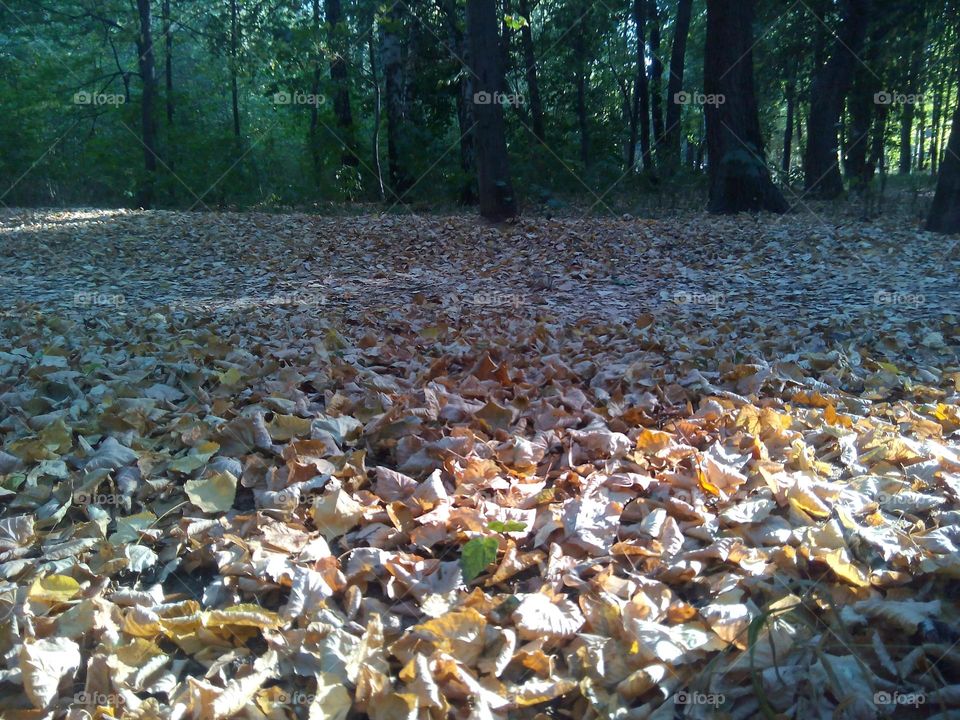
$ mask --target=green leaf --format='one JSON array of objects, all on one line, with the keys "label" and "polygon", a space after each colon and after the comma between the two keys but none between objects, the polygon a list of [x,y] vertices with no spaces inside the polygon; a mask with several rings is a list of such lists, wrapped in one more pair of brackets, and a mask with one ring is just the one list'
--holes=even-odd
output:
[{"label": "green leaf", "polygon": [[519,15],[504,15],[504,21],[511,30],[517,30],[528,25],[527,18]]},{"label": "green leaf", "polygon": [[521,532],[526,529],[526,524],[521,522],[511,520],[506,522],[497,520],[492,522],[487,525],[489,530],[502,533],[515,532]]},{"label": "green leaf", "polygon": [[486,537],[482,538],[475,538],[467,542],[463,547],[460,562],[465,583],[471,581],[496,561],[499,542],[496,537]]}]

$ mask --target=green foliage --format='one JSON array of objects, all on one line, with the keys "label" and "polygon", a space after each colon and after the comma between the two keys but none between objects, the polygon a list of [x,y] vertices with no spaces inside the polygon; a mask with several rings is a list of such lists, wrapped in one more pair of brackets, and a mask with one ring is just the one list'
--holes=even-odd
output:
[{"label": "green foliage", "polygon": [[474,579],[488,567],[496,561],[499,542],[497,537],[484,537],[480,538],[474,538],[465,543],[462,549],[460,561],[464,581],[468,582]]}]

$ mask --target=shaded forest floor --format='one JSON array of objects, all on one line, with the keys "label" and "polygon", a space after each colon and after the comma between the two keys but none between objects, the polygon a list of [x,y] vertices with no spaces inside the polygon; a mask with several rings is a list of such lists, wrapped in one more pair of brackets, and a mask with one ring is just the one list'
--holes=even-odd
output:
[{"label": "shaded forest floor", "polygon": [[10,210],[0,213],[0,596],[1,706],[4,718],[53,716],[165,718],[412,717],[760,717],[953,717],[960,705],[960,321],[960,246],[899,223],[826,222],[812,216],[661,220],[521,220],[515,225],[488,227],[469,217],[385,217]]}]

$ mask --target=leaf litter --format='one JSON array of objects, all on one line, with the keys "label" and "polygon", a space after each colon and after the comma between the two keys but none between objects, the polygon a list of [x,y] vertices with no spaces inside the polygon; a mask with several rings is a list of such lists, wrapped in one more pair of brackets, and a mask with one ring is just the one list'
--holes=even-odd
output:
[{"label": "leaf litter", "polygon": [[0,618],[0,705],[4,718],[434,718],[901,717],[951,717],[960,706],[960,627],[957,608],[960,428],[956,269],[928,235],[895,228],[832,228],[791,217],[769,228],[738,219],[535,221],[494,229],[465,218],[329,218],[103,211],[4,211],[0,228],[7,303],[0,316]]}]

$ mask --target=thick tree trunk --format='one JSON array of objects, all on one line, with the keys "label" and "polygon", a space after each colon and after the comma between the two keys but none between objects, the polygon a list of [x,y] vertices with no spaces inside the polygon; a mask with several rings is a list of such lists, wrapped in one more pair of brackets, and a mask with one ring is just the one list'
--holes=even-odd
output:
[{"label": "thick tree trunk", "polygon": [[636,76],[634,84],[633,110],[630,127],[629,162],[631,168],[636,162],[636,154],[638,135],[644,171],[651,169],[649,92],[646,68],[646,13],[643,0],[633,0],[632,13],[636,31]]},{"label": "thick tree trunk", "polygon": [[843,193],[843,185],[839,164],[838,129],[846,96],[852,82],[859,54],[864,46],[869,18],[870,0],[844,0],[844,14],[835,45],[829,60],[815,71],[811,86],[810,111],[808,121],[808,140],[804,162],[805,186],[808,193],[824,198],[834,198]]},{"label": "thick tree trunk", "polygon": [[528,21],[521,29],[521,44],[524,58],[525,72],[529,103],[532,120],[532,130],[534,135],[541,143],[545,143],[545,128],[543,110],[539,89],[535,52],[532,35],[530,6],[528,0],[519,0],[519,12]]},{"label": "thick tree trunk", "polygon": [[721,101],[705,105],[709,162],[710,196],[708,208],[710,212],[723,213],[765,210],[783,213],[789,208],[781,193],[772,182],[766,163],[754,87],[752,50],[753,44],[753,0],[707,0],[707,33],[704,66],[704,89],[707,96],[714,96]]},{"label": "thick tree trunk", "polygon": [[493,221],[501,221],[516,215],[517,207],[510,180],[502,105],[493,98],[502,84],[502,72],[498,42],[496,0],[467,0],[467,24],[472,70],[476,80],[475,104],[479,200],[481,216]]},{"label": "thick tree trunk", "polygon": [[953,122],[949,142],[940,169],[936,193],[927,223],[927,230],[940,233],[960,233],[960,104],[953,115]]},{"label": "thick tree trunk", "polygon": [[398,3],[392,6],[388,14],[383,34],[381,55],[384,73],[387,115],[387,142],[388,170],[391,186],[398,197],[403,195],[413,184],[401,158],[408,148],[405,139],[405,126],[407,122],[404,89],[403,57],[401,32],[405,24],[402,10]]},{"label": "thick tree trunk", "polygon": [[500,53],[501,82],[500,91],[505,95],[509,94],[510,90],[507,81],[507,75],[509,74],[511,66],[511,55],[510,50],[512,39],[512,30],[507,20],[507,16],[512,14],[511,0],[500,0],[502,6],[500,14],[501,20],[499,49]]},{"label": "thick tree trunk", "polygon": [[692,12],[692,0],[679,0],[671,56],[667,95],[666,126],[664,133],[664,154],[668,167],[674,167],[680,161],[680,150],[682,105],[676,101],[678,94],[682,92],[686,49]]},{"label": "thick tree trunk", "polygon": [[145,174],[138,192],[138,204],[145,209],[152,207],[157,166],[157,157],[156,126],[154,118],[154,106],[156,94],[155,64],[151,25],[151,15],[150,0],[137,0],[139,31],[137,43],[139,72],[141,76],[143,85],[141,112],[142,141],[144,148],[144,164]]},{"label": "thick tree trunk", "polygon": [[341,160],[342,165],[354,167],[360,162],[356,153],[353,122],[351,107],[347,64],[341,50],[343,45],[342,30],[342,13],[340,0],[325,0],[324,11],[330,45],[334,51],[334,56],[330,63],[330,76],[333,87],[333,108],[340,140],[343,145]]},{"label": "thick tree trunk", "polygon": [[660,35],[661,31],[659,13],[656,0],[648,0],[648,20],[650,28],[650,46],[651,54],[649,91],[655,154],[658,153],[663,139],[664,130],[662,81],[663,65],[661,58],[661,40]]}]

